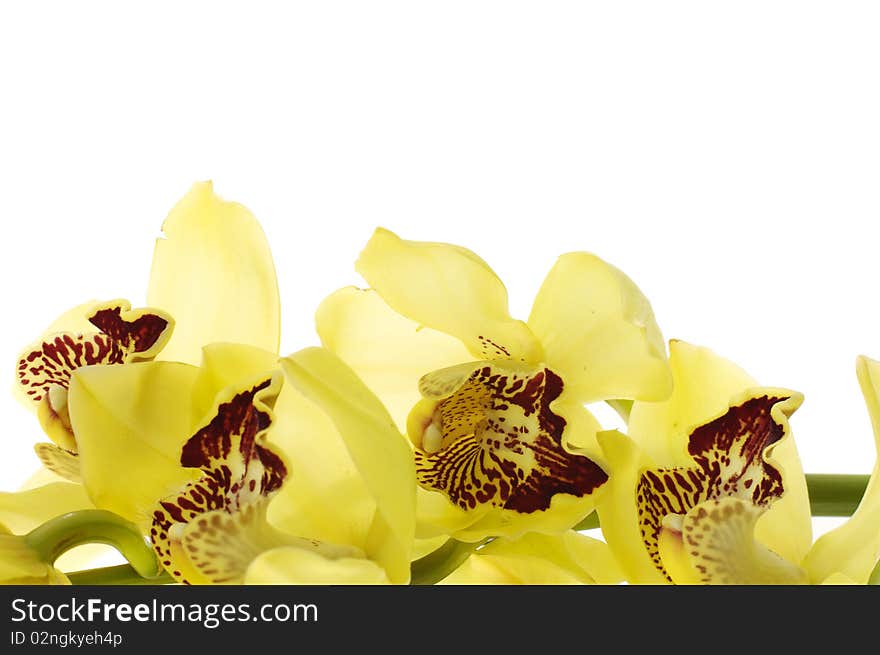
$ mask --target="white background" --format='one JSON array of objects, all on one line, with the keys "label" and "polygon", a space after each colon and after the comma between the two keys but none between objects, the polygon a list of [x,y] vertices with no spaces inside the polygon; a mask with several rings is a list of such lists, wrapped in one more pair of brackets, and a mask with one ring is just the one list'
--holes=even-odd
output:
[{"label": "white background", "polygon": [[[624,269],[650,297],[665,335],[707,345],[741,364],[763,383],[801,389],[807,400],[792,422],[807,471],[869,473],[875,456],[870,428],[854,375],[854,357],[861,353],[880,357],[876,224],[880,165],[880,5],[854,2],[762,2],[565,3],[473,2],[157,3],[4,3],[0,9],[0,213],[2,220],[3,315],[0,354],[11,379],[16,356],[60,311],[89,298],[127,297],[136,305],[143,302],[154,240],[166,213],[195,180],[213,179],[218,194],[249,206],[261,221],[273,247],[282,291],[285,352],[313,344],[312,310],[329,291],[359,281],[352,264],[376,224],[411,238],[463,243],[483,256],[508,284],[514,314],[525,319],[538,284],[558,253],[591,250]],[[0,487],[12,489],[36,467],[30,446],[42,437],[36,421],[6,393],[0,402],[3,424]]]}]

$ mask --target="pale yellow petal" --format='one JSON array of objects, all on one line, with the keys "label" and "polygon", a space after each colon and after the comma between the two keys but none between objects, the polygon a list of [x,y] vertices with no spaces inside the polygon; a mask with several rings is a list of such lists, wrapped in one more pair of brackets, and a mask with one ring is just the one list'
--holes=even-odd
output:
[{"label": "pale yellow petal", "polygon": [[[349,458],[375,504],[375,511],[369,522],[364,549],[370,557],[384,566],[393,583],[408,581],[415,526],[415,474],[411,450],[383,406],[364,384],[341,360],[328,350],[321,348],[308,348],[283,359],[282,363],[288,383],[307,399],[317,405],[332,423],[333,430],[327,430],[326,423],[320,433],[331,439],[334,431],[342,442]],[[325,485],[325,491],[335,504],[349,503],[350,499]],[[294,440],[289,450],[295,480],[297,476],[297,445]],[[276,406],[276,416],[280,415],[280,408]],[[340,482],[349,487],[344,478]]]},{"label": "pale yellow petal", "polygon": [[199,476],[198,470],[184,468],[181,463],[181,449],[208,412],[213,409],[218,393],[278,367],[276,355],[252,346],[217,343],[204,348],[202,366],[198,368],[177,362],[150,362],[117,366],[102,366],[79,369],[73,376],[70,391],[70,412],[79,447],[80,474],[91,496],[99,507],[114,511],[139,524],[149,523],[151,510],[158,500],[175,493],[189,481]]},{"label": "pale yellow petal", "polygon": [[[483,557],[474,555],[470,557],[448,576],[436,584],[445,585],[514,585],[523,584],[522,577],[516,575],[516,561],[513,566],[514,572],[510,571],[504,559],[490,556]],[[528,563],[531,569],[528,573],[533,574],[540,568],[553,569],[552,564],[536,561]],[[548,578],[553,575],[545,570],[542,577]],[[556,584],[577,584],[573,582],[560,582]],[[552,572],[558,574],[557,570]]]},{"label": "pale yellow petal", "polygon": [[278,289],[273,260],[267,240],[258,222],[248,210],[239,204],[224,201],[214,194],[212,183],[196,183],[189,192],[171,211],[163,224],[164,237],[157,239],[148,292],[148,303],[169,312],[177,322],[172,338],[161,354],[161,359],[199,364],[202,346],[214,342],[232,342],[255,346],[271,352],[278,352],[280,331],[280,310]]},{"label": "pale yellow petal", "polygon": [[21,486],[19,490],[23,491],[32,489],[56,482],[69,481],[63,478],[56,473],[44,467],[42,467],[35,471]]},{"label": "pale yellow petal", "polygon": [[827,578],[821,581],[821,585],[834,585],[836,586],[865,584],[863,583],[859,583],[842,573],[834,573]]},{"label": "pale yellow petal", "polygon": [[281,489],[270,504],[268,514],[269,521],[284,532],[334,543],[347,543],[363,548],[376,508],[376,504],[353,462],[332,421],[317,404],[306,398],[286,381],[274,407],[275,418],[269,440],[275,450],[280,450],[289,464],[290,474]]},{"label": "pale yellow petal", "polygon": [[149,362],[120,366],[101,366],[79,369],[73,376],[70,389],[70,415],[80,450],[81,472],[86,489],[97,507],[113,511],[142,526],[150,521],[149,513],[158,500],[176,491],[198,475],[198,471],[181,468],[180,459],[182,446],[192,434],[193,427],[201,417],[193,405],[193,390],[198,374],[198,368],[175,362]]},{"label": "pale yellow petal", "polygon": [[456,505],[443,493],[427,489],[420,486],[417,490],[417,526],[416,535],[420,538],[433,538],[441,536],[452,536],[462,541],[476,542],[481,540],[487,535],[482,528],[471,530],[468,529],[490,513],[495,517],[488,522],[490,532],[497,527],[497,513],[490,504],[478,505],[474,510],[465,510]]},{"label": "pale yellow petal", "polygon": [[[5,524],[10,531],[18,535],[23,535],[49,520],[67,513],[95,508],[82,485],[64,481],[58,481],[55,475],[37,476],[52,481],[17,492],[0,492],[0,524]],[[100,558],[113,550],[110,546],[91,544],[77,547],[62,554],[55,563],[56,568],[66,571],[73,571],[91,567]]]},{"label": "pale yellow petal", "polygon": [[345,361],[384,404],[401,431],[406,430],[406,419],[414,404],[419,400],[418,381],[424,374],[473,359],[461,341],[442,332],[418,324],[391,309],[375,291],[348,287],[339,290],[327,297],[318,308],[316,315],[316,326],[323,345]]},{"label": "pale yellow petal", "polygon": [[579,584],[617,584],[623,579],[623,574],[606,543],[575,532],[570,531],[559,535],[527,534],[515,540],[497,539],[482,548],[441,583],[446,584],[507,584],[540,585]]},{"label": "pale yellow petal", "polygon": [[[0,492],[0,523],[7,521],[10,526],[15,526],[18,534],[24,534],[44,522],[58,515],[72,511],[95,508],[81,482],[73,482],[46,468],[41,468],[32,475],[20,488],[18,492]],[[100,559],[116,551],[112,547],[99,544],[90,544],[76,547],[62,554],[54,565],[62,571],[74,571],[91,567]],[[56,585],[68,582],[51,582]]]},{"label": "pale yellow petal", "polygon": [[214,343],[204,347],[197,377],[192,390],[194,407],[197,414],[202,415],[211,410],[218,393],[230,387],[237,387],[246,382],[280,367],[277,354],[252,346],[230,343]]},{"label": "pale yellow petal", "polygon": [[406,241],[386,229],[378,228],[357,261],[357,270],[369,284],[393,309],[416,323],[448,334],[460,339],[475,357],[481,359],[519,359],[536,364],[542,359],[541,346],[526,324],[510,317],[507,292],[502,282],[486,263],[471,251],[461,247],[442,243]]},{"label": "pale yellow petal", "polygon": [[583,402],[621,398],[653,401],[666,399],[673,388],[663,338],[649,302],[636,285],[625,274],[592,254],[577,252],[561,256],[546,278],[535,300],[528,324],[543,346],[547,365],[561,374],[569,390]]},{"label": "pale yellow petal", "polygon": [[80,333],[94,332],[96,328],[95,325],[88,321],[88,317],[92,315],[96,306],[101,305],[103,301],[92,299],[74,307],[62,314],[49,325],[41,337],[61,332]]},{"label": "pale yellow petal", "polygon": [[570,396],[566,388],[559,398],[550,405],[551,411],[565,419],[566,425],[563,434],[564,442],[570,451],[583,454],[597,462],[601,463],[601,451],[596,436],[603,428],[594,415],[583,405]]},{"label": "pale yellow petal", "polygon": [[553,496],[547,509],[530,512],[521,512],[499,507],[492,507],[477,520],[451,532],[452,536],[462,541],[471,542],[479,541],[488,536],[501,536],[511,539],[516,539],[529,532],[551,535],[555,535],[565,532],[581,521],[594,511],[598,500],[604,494],[606,482],[597,491],[582,497],[564,493],[558,493]]},{"label": "pale yellow petal", "polygon": [[40,560],[35,552],[30,548],[22,537],[11,534],[0,523],[0,584],[48,584],[51,566]]},{"label": "pale yellow petal", "polygon": [[358,558],[346,558],[330,559],[311,551],[295,547],[281,547],[263,553],[254,560],[247,570],[244,580],[244,584],[331,585],[361,585],[388,584],[389,580],[384,569],[371,560]]},{"label": "pale yellow petal", "polygon": [[[837,528],[820,537],[812,547],[804,563],[814,581],[820,581],[836,573],[840,573],[860,584],[866,583],[880,555],[880,457],[875,462],[868,486],[857,509],[850,519]],[[876,449],[880,455],[880,362],[860,356],[857,361],[857,375],[872,424]]]},{"label": "pale yellow petal", "polygon": [[91,501],[82,485],[69,482],[52,482],[29,490],[14,492],[0,492],[0,523],[4,524],[13,534],[24,534],[45,522],[65,513],[87,509],[94,509],[94,505]]}]

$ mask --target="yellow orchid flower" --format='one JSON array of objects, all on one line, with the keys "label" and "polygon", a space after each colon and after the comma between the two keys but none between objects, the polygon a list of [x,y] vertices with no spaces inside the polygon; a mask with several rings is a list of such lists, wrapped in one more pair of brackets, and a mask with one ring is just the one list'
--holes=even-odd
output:
[{"label": "yellow orchid flower", "polygon": [[203,344],[227,340],[277,351],[279,334],[279,307],[277,283],[268,244],[258,223],[243,206],[218,199],[210,182],[195,184],[188,194],[173,208],[163,224],[164,236],[156,242],[148,290],[150,307],[132,311],[129,301],[89,302],[73,308],[57,319],[17,360],[15,391],[25,405],[35,410],[41,425],[53,443],[40,443],[34,448],[45,466],[67,480],[79,481],[78,447],[70,426],[67,390],[72,372],[81,366],[119,364],[152,360],[164,349],[161,359],[198,363]]},{"label": "yellow orchid flower", "polygon": [[[53,443],[39,443],[34,447],[44,467],[72,483],[81,481],[80,447],[71,427],[68,389],[72,372],[83,366],[127,364],[158,359],[199,360],[202,346],[215,340],[232,339],[245,344],[278,349],[279,303],[274,267],[266,238],[256,220],[243,206],[218,199],[209,183],[196,183],[163,222],[164,236],[156,241],[147,297],[153,306],[132,311],[129,301],[87,302],[64,313],[17,360],[15,392],[21,401],[37,413],[40,424]],[[180,319],[175,325],[172,314]]]},{"label": "yellow orchid flower", "polygon": [[65,479],[77,482],[80,478],[77,443],[71,428],[68,407],[68,389],[72,373],[80,366],[121,364],[152,359],[169,340],[174,321],[163,311],[148,308],[133,311],[125,299],[101,303],[95,302],[79,306],[59,317],[42,336],[19,356],[16,372],[16,390],[27,406],[35,410],[44,432],[55,443],[40,443],[35,446],[36,453],[46,467]]},{"label": "yellow orchid flower", "polygon": [[588,253],[570,253],[559,258],[537,295],[528,323],[510,317],[505,287],[488,265],[470,250],[447,244],[407,241],[379,228],[361,253],[356,267],[372,289],[345,288],[329,296],[317,311],[316,322],[323,345],[338,354],[382,399],[398,425],[411,439],[420,488],[418,498],[419,536],[426,539],[447,533],[465,541],[478,541],[487,536],[517,537],[528,530],[560,534],[594,510],[594,493],[608,480],[594,438],[600,426],[583,404],[608,399],[661,400],[670,394],[671,382],[663,340],[648,302],[633,282],[617,269]]},{"label": "yellow orchid flower", "polygon": [[695,583],[784,584],[807,583],[811,578],[801,565],[811,545],[810,509],[805,480],[787,421],[803,400],[800,394],[784,389],[758,387],[744,371],[706,349],[679,342],[670,343],[670,362],[674,379],[674,392],[668,400],[655,403],[634,403],[630,417],[628,437],[614,431],[598,435],[612,478],[598,508],[603,533],[630,583]]},{"label": "yellow orchid flower", "polygon": [[[415,476],[410,453],[383,406],[346,366],[326,349],[307,349],[280,360],[274,353],[238,344],[215,344],[205,348],[201,367],[177,362],[153,362],[117,367],[94,367],[77,370],[71,381],[71,422],[82,447],[84,482],[95,501],[140,525],[151,537],[162,564],[179,581],[198,584],[244,582],[407,583],[414,528]],[[124,480],[118,473],[121,469],[130,473]]]}]

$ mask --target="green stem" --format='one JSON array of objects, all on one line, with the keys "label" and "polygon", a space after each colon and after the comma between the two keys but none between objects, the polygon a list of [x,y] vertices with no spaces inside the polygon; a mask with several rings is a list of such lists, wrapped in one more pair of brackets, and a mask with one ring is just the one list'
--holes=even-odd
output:
[{"label": "green stem", "polygon": [[34,529],[24,537],[29,547],[37,553],[44,562],[51,564],[66,551],[80,545],[92,543],[101,543],[113,546],[126,558],[135,572],[143,578],[156,578],[162,571],[151,546],[134,524],[113,513],[102,510],[84,510],[65,514],[50,520]]},{"label": "green stem", "polygon": [[411,566],[411,585],[432,585],[444,579],[466,561],[479,546],[489,542],[491,538],[479,542],[473,543],[462,542],[455,539],[449,539],[438,549],[413,562]]},{"label": "green stem", "polygon": [[129,563],[121,565],[113,566],[68,573],[67,577],[73,585],[126,585],[130,586],[141,585],[162,585],[175,582],[169,573],[163,571],[159,576],[151,578],[143,578]]},{"label": "green stem", "polygon": [[811,515],[816,516],[838,516],[847,517],[852,515],[859,504],[869,481],[869,475],[825,474],[806,474],[811,507]]}]

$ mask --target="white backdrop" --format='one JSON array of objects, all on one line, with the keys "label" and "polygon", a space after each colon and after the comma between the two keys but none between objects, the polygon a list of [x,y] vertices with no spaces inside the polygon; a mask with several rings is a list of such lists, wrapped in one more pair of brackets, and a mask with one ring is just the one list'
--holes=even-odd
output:
[{"label": "white backdrop", "polygon": [[[526,318],[533,294],[558,253],[591,250],[624,269],[650,297],[665,335],[707,345],[738,362],[764,383],[800,389],[807,399],[792,421],[806,471],[869,472],[875,456],[870,427],[854,375],[854,357],[861,353],[880,357],[876,227],[880,165],[880,4],[771,1],[731,3],[366,2],[263,3],[4,3],[0,8],[0,197],[4,316],[0,352],[11,382],[16,354],[61,311],[88,298],[128,297],[136,306],[144,301],[153,243],[165,214],[195,180],[213,179],[219,195],[246,204],[260,219],[273,247],[283,297],[284,351],[316,343],[311,320],[316,303],[336,287],[359,282],[352,264],[376,224],[410,238],[462,243],[481,254],[507,283],[515,316]],[[12,489],[35,468],[31,445],[42,437],[36,421],[7,394],[0,394],[3,429],[0,486]]]}]

